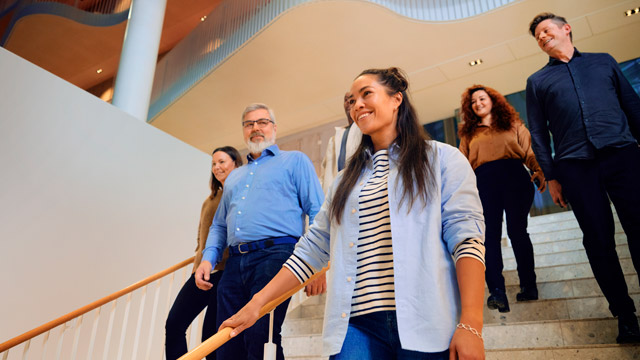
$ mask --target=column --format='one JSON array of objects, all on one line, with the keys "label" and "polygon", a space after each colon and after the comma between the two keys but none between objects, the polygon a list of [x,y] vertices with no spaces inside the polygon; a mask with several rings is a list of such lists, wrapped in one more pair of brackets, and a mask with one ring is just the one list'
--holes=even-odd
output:
[{"label": "column", "polygon": [[163,23],[167,0],[133,0],[129,15],[115,86],[112,104],[141,120],[146,122],[148,113]]}]

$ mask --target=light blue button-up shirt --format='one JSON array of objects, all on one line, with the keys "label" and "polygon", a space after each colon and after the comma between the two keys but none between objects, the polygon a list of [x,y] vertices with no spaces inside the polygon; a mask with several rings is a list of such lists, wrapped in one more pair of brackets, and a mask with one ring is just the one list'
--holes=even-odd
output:
[{"label": "light blue button-up shirt", "polygon": [[215,264],[221,259],[223,250],[228,246],[275,237],[291,236],[300,237],[304,230],[304,219],[307,214],[311,225],[321,206],[323,199],[323,192],[311,161],[306,155],[298,151],[280,151],[277,145],[273,145],[263,151],[259,159],[253,159],[249,154],[247,164],[231,172],[225,181],[224,192],[210,229],[203,255],[203,259]]},{"label": "light blue button-up shirt", "polygon": [[[396,303],[399,336],[403,349],[425,352],[439,352],[448,348],[460,314],[460,299],[454,262],[452,258],[453,251],[457,244],[469,238],[484,239],[484,222],[482,206],[478,194],[475,175],[466,159],[459,150],[448,145],[429,140],[431,148],[429,157],[434,176],[435,184],[425,208],[417,198],[412,207],[408,209],[408,201],[400,202],[403,186],[397,167],[397,149],[392,147],[390,153],[390,171],[388,181],[391,227],[393,235],[393,249]],[[347,331],[355,282],[348,280],[356,277],[359,214],[358,195],[374,171],[370,162],[349,196],[339,226],[328,218],[328,208],[342,173],[336,178],[314,223],[296,246],[294,254],[318,272],[331,259],[331,270],[327,278],[328,291],[323,333],[324,357],[340,352]]]}]

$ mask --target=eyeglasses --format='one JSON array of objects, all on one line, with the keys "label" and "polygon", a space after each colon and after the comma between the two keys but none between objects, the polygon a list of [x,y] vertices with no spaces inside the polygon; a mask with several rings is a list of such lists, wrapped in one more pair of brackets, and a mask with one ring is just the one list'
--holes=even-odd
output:
[{"label": "eyeglasses", "polygon": [[256,123],[259,128],[263,128],[265,127],[270,123],[274,123],[272,120],[264,118],[260,118],[262,119],[252,120],[247,120],[242,122],[242,126],[246,129],[251,128],[253,128]]}]

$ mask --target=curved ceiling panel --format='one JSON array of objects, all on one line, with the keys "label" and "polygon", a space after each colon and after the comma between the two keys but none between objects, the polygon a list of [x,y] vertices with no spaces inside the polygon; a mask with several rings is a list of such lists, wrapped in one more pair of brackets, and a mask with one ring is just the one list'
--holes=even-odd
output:
[{"label": "curved ceiling panel", "polygon": [[[260,0],[256,1],[240,0],[227,0],[211,13],[206,23],[200,25],[158,63],[156,71],[149,115],[149,119],[153,119],[159,113],[186,92],[204,76],[226,60],[232,54],[246,43],[250,38],[264,30],[276,18],[300,6],[321,2],[317,0],[300,0],[282,1]],[[481,14],[517,1],[510,0],[351,0],[369,5],[377,5],[412,20],[427,21],[449,21],[463,19]]]}]

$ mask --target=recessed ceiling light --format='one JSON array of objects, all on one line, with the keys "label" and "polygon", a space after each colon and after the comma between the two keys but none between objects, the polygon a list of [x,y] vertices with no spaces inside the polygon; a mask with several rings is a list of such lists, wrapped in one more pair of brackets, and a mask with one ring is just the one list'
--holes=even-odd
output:
[{"label": "recessed ceiling light", "polygon": [[640,13],[640,7],[637,7],[633,9],[629,9],[624,12],[625,16],[630,16],[634,15],[638,13]]},{"label": "recessed ceiling light", "polygon": [[473,66],[472,67],[483,63],[483,60],[481,59],[477,59],[469,62],[469,66]]},{"label": "recessed ceiling light", "polygon": [[103,71],[103,69],[101,68],[96,71],[97,74],[101,74]]},{"label": "recessed ceiling light", "polygon": [[207,18],[206,14],[205,16],[202,16],[200,20],[203,22],[203,20],[204,22]]}]

